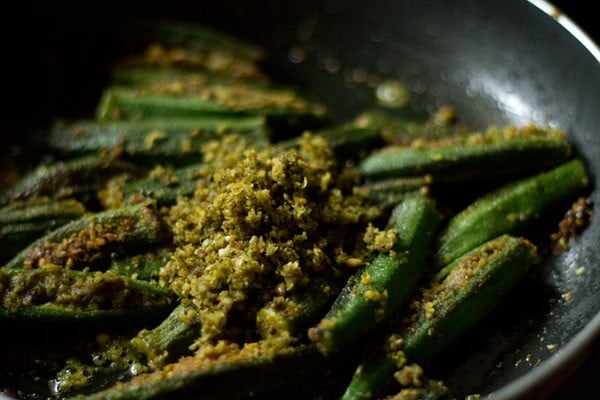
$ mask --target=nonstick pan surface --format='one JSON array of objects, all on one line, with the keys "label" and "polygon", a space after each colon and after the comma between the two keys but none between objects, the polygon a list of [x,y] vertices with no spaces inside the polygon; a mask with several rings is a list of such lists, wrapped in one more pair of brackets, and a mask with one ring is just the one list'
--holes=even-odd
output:
[{"label": "nonstick pan surface", "polygon": [[[19,43],[15,49],[19,63],[13,61],[16,86],[10,86],[14,108],[5,122],[9,133],[1,138],[10,145],[27,138],[22,132],[41,127],[55,116],[71,117],[91,115],[99,92],[108,82],[108,66],[123,52],[112,28],[128,17],[157,17],[176,18],[203,22],[256,42],[268,49],[268,67],[279,79],[320,97],[328,106],[334,119],[348,119],[373,103],[373,91],[360,78],[369,75],[405,81],[411,92],[414,113],[431,111],[442,105],[453,105],[461,120],[478,129],[489,125],[537,123],[563,128],[589,168],[593,186],[590,200],[599,205],[600,149],[600,78],[599,51],[583,33],[566,30],[564,21],[547,2],[507,0],[438,1],[429,0],[377,1],[335,0],[328,1],[196,2],[173,1],[159,6],[134,2],[126,4],[100,3],[97,10],[45,5],[30,12],[24,22],[10,24]],[[580,237],[573,242],[568,251],[551,258],[538,280],[527,280],[512,293],[503,306],[448,353],[440,372],[457,394],[482,393],[492,399],[521,399],[546,398],[574,371],[600,333],[600,221],[596,218]],[[583,275],[574,271],[584,266]]]}]

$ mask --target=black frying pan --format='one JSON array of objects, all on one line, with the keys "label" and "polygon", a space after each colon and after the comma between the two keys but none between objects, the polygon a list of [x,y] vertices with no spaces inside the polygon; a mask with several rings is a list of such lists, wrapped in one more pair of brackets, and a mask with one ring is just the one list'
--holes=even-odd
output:
[{"label": "black frying pan", "polygon": [[[261,44],[268,49],[268,68],[281,79],[318,95],[328,106],[335,119],[349,118],[373,102],[372,91],[359,83],[362,72],[406,81],[411,89],[415,112],[427,111],[448,103],[454,106],[460,118],[476,128],[494,124],[537,122],[563,128],[587,163],[596,188],[600,174],[600,135],[595,131],[600,124],[600,72],[598,48],[586,46],[588,39],[575,29],[568,32],[569,20],[552,14],[552,7],[541,1],[509,0],[435,1],[431,0],[375,1],[346,0],[234,2],[221,0],[208,4],[174,1],[158,6],[99,3],[96,8],[75,9],[53,4],[26,11],[27,19],[12,21],[13,38],[22,41],[13,49],[17,59],[12,77],[17,84],[9,89],[14,107],[5,123],[15,134],[1,137],[10,144],[27,135],[15,135],[45,125],[52,116],[70,117],[91,115],[101,88],[108,83],[108,66],[123,50],[109,28],[119,17],[142,16],[177,17],[205,22]],[[524,282],[483,326],[456,346],[439,372],[460,395],[479,391],[493,399],[527,399],[548,397],[579,364],[600,333],[600,221],[596,218],[569,251],[550,260],[540,280]],[[600,192],[595,188],[590,198],[600,205]],[[561,294],[571,292],[571,301],[561,300]],[[575,275],[574,269],[585,266],[585,274]],[[353,72],[359,81],[348,84]],[[560,300],[552,305],[548,299]]]}]

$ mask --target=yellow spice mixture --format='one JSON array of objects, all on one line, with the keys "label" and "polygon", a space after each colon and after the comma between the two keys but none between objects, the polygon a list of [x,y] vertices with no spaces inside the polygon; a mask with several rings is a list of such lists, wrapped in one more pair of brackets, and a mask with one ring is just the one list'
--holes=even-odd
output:
[{"label": "yellow spice mixture", "polygon": [[195,343],[196,348],[209,347],[222,340],[240,343],[263,339],[271,332],[278,331],[280,336],[288,336],[277,319],[257,318],[261,309],[279,302],[284,304],[291,293],[307,285],[311,278],[324,274],[341,273],[347,263],[350,268],[362,258],[367,247],[362,237],[368,223],[379,215],[379,209],[366,205],[367,194],[356,189],[357,176],[352,169],[339,169],[331,152],[325,141],[306,134],[297,149],[287,150],[272,146],[259,152],[233,135],[220,142],[213,142],[205,148],[207,167],[193,197],[179,200],[170,210],[167,219],[172,227],[176,249],[160,276],[161,283],[169,287],[181,298],[192,302],[198,311],[196,315],[201,324],[201,335]]}]

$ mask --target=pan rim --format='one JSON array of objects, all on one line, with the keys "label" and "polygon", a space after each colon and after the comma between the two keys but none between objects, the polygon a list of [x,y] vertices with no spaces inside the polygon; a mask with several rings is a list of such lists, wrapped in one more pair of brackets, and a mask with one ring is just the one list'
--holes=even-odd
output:
[{"label": "pan rim", "polygon": [[[557,390],[571,378],[585,360],[594,345],[600,343],[600,311],[586,324],[586,326],[579,332],[562,348],[558,352],[531,371],[523,376],[486,396],[487,400],[508,400],[525,399],[533,397],[540,398],[548,397]],[[594,58],[600,65],[600,48],[590,36],[576,23],[570,17],[549,1],[543,0],[526,0],[531,4],[546,14],[560,25],[578,41]],[[547,386],[549,382],[553,382],[551,389]]]}]

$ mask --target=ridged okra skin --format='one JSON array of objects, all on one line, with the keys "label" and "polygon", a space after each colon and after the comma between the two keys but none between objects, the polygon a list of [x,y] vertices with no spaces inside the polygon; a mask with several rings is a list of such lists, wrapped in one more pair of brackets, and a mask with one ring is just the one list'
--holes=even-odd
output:
[{"label": "ridged okra skin", "polygon": [[262,89],[240,84],[235,85],[202,87],[187,93],[174,92],[164,88],[137,88],[114,86],[105,90],[98,106],[96,116],[99,121],[108,121],[118,119],[179,118],[199,118],[209,116],[235,116],[248,115],[274,117],[295,119],[303,116],[318,119],[325,117],[325,109],[320,105],[304,99],[291,90],[271,88]]},{"label": "ridged okra skin", "polygon": [[209,141],[218,139],[226,134],[238,134],[258,147],[262,147],[269,143],[269,129],[265,118],[261,116],[200,116],[192,118],[163,118],[147,120],[115,120],[106,121],[84,120],[53,129],[45,136],[41,145],[53,150],[72,157],[103,153],[108,154],[118,154],[121,158],[147,165],[166,163],[177,165],[200,162],[202,158],[202,146]]},{"label": "ridged okra skin", "polygon": [[204,163],[196,163],[173,169],[172,172],[166,171],[165,177],[150,176],[124,183],[122,189],[123,199],[126,203],[130,201],[136,202],[142,199],[155,201],[158,207],[169,206],[175,204],[178,198],[192,196],[197,188],[198,180],[201,171],[204,167]]},{"label": "ridged okra skin", "polygon": [[437,239],[436,248],[434,259],[437,268],[442,268],[463,254],[486,241],[502,234],[520,234],[547,215],[574,199],[577,194],[583,192],[589,185],[589,179],[583,163],[579,159],[574,159],[555,168],[508,184],[478,199],[452,218]]},{"label": "ridged okra skin", "polygon": [[430,175],[434,183],[445,183],[466,182],[481,179],[490,179],[540,171],[567,161],[572,155],[572,148],[566,137],[559,132],[542,130],[511,130],[507,127],[505,131],[486,133],[474,133],[454,141],[433,141],[414,146],[390,146],[373,153],[362,161],[358,166],[360,173],[366,178],[373,180],[405,176],[417,176]]},{"label": "ridged okra skin", "polygon": [[40,165],[24,176],[12,186],[0,195],[0,204],[5,205],[12,201],[19,201],[41,197],[47,197],[57,199],[73,198],[85,202],[91,197],[95,197],[97,192],[110,177],[122,174],[130,174],[137,177],[145,170],[136,164],[106,156],[89,155],[56,162],[46,165]]},{"label": "ridged okra skin", "polygon": [[74,199],[57,200],[46,198],[35,198],[30,200],[13,202],[0,209],[0,244],[0,260],[7,260],[14,256],[17,252],[48,232],[83,216],[86,211],[84,205]]},{"label": "ridged okra skin", "polygon": [[[409,145],[415,141],[427,141],[450,137],[461,134],[465,134],[468,127],[455,124],[453,120],[452,115],[448,115],[444,118],[431,118],[413,116],[409,117],[401,117],[375,109],[371,109],[363,112],[356,116],[352,124],[354,127],[377,129],[385,143],[400,145]],[[438,113],[442,114],[446,111],[451,114],[454,113],[450,110],[438,110]]]},{"label": "ridged okra skin", "polygon": [[[392,333],[388,338],[388,347],[392,343],[402,343],[393,349],[381,348],[359,365],[342,398],[346,400],[371,399],[393,383],[393,376],[398,367],[396,360],[405,358],[408,363],[418,363],[424,365],[431,363],[437,355],[474,326],[494,309],[509,291],[533,265],[539,263],[540,258],[535,247],[525,239],[502,235],[483,244],[455,261],[450,273],[440,282],[434,282],[418,299],[419,308],[407,317],[408,323],[395,334],[401,340],[392,340]],[[402,351],[403,355],[393,353]]]},{"label": "ridged okra skin", "polygon": [[251,357],[232,356],[199,364],[193,357],[182,358],[170,368],[168,373],[161,371],[135,378],[130,381],[90,395],[70,397],[69,400],[102,400],[196,398],[209,399],[246,399],[251,397],[274,399],[288,395],[290,390],[297,390],[320,378],[323,371],[327,371],[332,364],[331,360],[323,355],[312,346],[300,346],[274,355],[263,354]]},{"label": "ridged okra skin", "polygon": [[25,322],[45,324],[53,324],[57,323],[72,324],[92,323],[98,325],[104,324],[123,323],[129,318],[145,319],[166,313],[172,307],[173,297],[168,290],[147,282],[141,281],[118,275],[113,272],[92,271],[88,272],[71,270],[52,264],[47,264],[36,269],[0,269],[0,319],[7,321],[20,323]]},{"label": "ridged okra skin", "polygon": [[164,246],[160,246],[155,250],[142,249],[142,252],[136,252],[134,251],[112,259],[108,269],[113,270],[120,275],[134,277],[136,279],[148,281],[155,280],[159,278],[160,269],[166,265],[172,253],[172,247],[168,245]]},{"label": "ridged okra skin", "polygon": [[186,317],[186,314],[193,306],[180,303],[159,325],[151,329],[144,329],[137,334],[131,341],[133,345],[146,354],[146,358],[156,365],[153,367],[160,367],[163,363],[176,361],[179,357],[190,351],[188,348],[193,342],[197,338],[200,327],[200,323],[195,319]]},{"label": "ridged okra skin", "polygon": [[141,203],[135,205],[122,207],[85,216],[60,227],[39,238],[21,251],[4,265],[7,269],[20,268],[36,268],[48,263],[55,264],[74,269],[94,266],[107,260],[115,254],[122,254],[161,243],[169,236],[155,207],[150,203]]},{"label": "ridged okra skin", "polygon": [[389,209],[400,203],[407,198],[418,193],[428,193],[431,183],[431,179],[427,176],[421,177],[407,177],[393,178],[369,182],[364,183],[362,187],[370,191],[371,201],[383,209]]},{"label": "ridged okra skin", "polygon": [[408,197],[393,210],[390,225],[396,232],[396,242],[391,252],[378,254],[363,267],[356,272],[347,286],[343,288],[332,307],[317,326],[309,330],[309,335],[323,353],[338,351],[359,338],[385,319],[394,314],[409,298],[416,287],[425,268],[426,261],[439,219],[439,215],[433,200],[421,194]]}]

